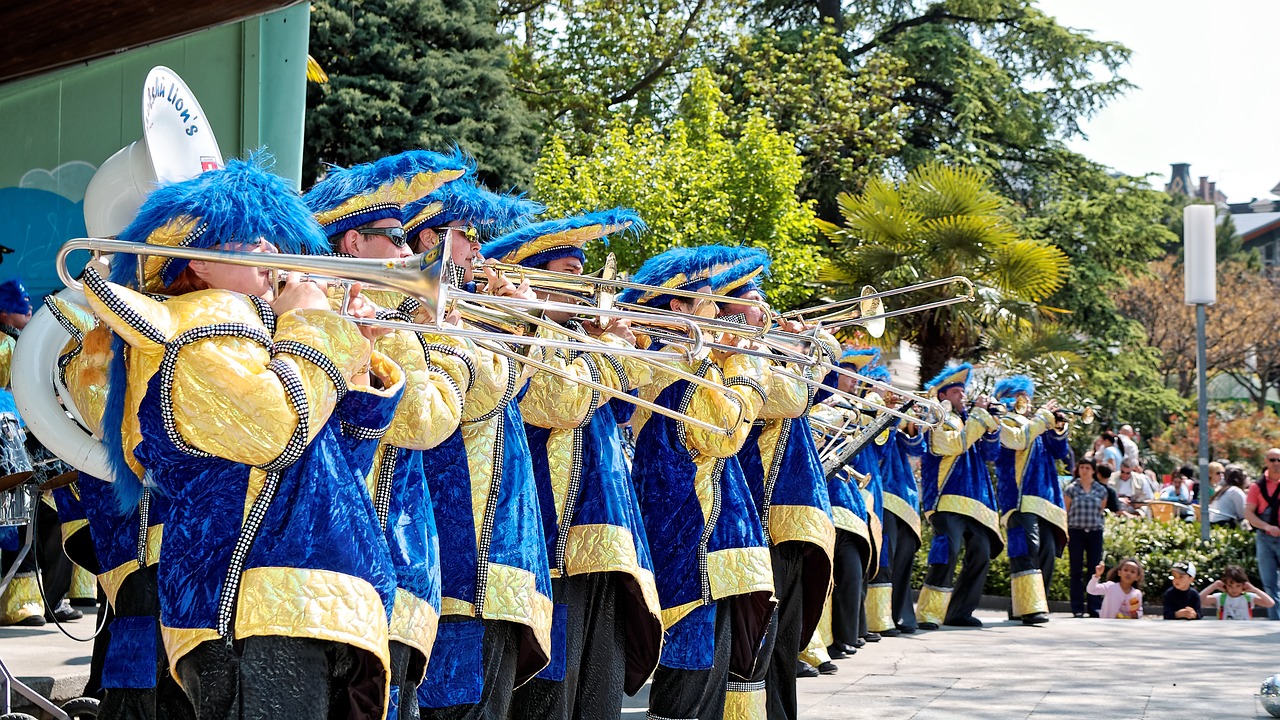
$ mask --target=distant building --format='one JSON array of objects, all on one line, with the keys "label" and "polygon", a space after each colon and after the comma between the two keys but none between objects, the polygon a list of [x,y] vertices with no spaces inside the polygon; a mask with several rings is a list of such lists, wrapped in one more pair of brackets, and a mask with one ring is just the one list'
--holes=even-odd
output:
[{"label": "distant building", "polygon": [[[1220,217],[1230,216],[1235,226],[1236,236],[1241,238],[1243,250],[1256,250],[1266,266],[1270,267],[1280,265],[1280,200],[1261,200],[1254,198],[1245,203],[1228,203],[1226,195],[1216,189],[1216,182],[1210,182],[1207,176],[1200,176],[1198,184],[1191,184],[1190,163],[1173,163],[1171,167],[1170,180],[1165,189],[1171,194],[1181,195],[1216,204]],[[1270,192],[1280,196],[1280,184]]]}]

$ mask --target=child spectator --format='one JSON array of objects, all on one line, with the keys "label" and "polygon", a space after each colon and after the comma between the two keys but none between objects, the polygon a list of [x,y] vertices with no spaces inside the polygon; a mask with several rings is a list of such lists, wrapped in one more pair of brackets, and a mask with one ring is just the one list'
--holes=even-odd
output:
[{"label": "child spectator", "polygon": [[1171,576],[1172,586],[1164,594],[1164,619],[1169,620],[1180,619],[1193,620],[1202,618],[1200,594],[1190,588],[1194,581],[1196,572],[1194,564],[1188,561],[1181,561],[1174,564],[1171,568]]},{"label": "child spectator", "polygon": [[1108,619],[1138,619],[1143,615],[1142,601],[1143,595],[1140,589],[1144,574],[1141,564],[1135,558],[1125,558],[1119,565],[1111,570],[1107,582],[1098,582],[1105,569],[1105,563],[1099,563],[1086,589],[1088,593],[1102,597],[1100,617]]},{"label": "child spectator", "polygon": [[1268,594],[1252,585],[1243,569],[1237,565],[1230,565],[1225,570],[1221,579],[1214,582],[1200,593],[1201,599],[1207,607],[1216,605],[1218,619],[1231,620],[1253,620],[1255,607],[1269,608],[1276,604]]}]

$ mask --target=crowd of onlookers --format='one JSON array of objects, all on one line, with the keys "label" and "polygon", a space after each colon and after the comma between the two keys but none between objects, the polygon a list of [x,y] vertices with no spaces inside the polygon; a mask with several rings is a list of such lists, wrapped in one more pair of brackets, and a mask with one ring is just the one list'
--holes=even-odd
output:
[{"label": "crowd of onlookers", "polygon": [[[1138,445],[1140,438],[1132,427],[1124,424],[1117,432],[1103,431],[1088,452],[1075,461],[1064,494],[1068,522],[1071,607],[1076,617],[1141,617],[1143,568],[1139,559],[1125,558],[1111,569],[1107,581],[1102,581],[1104,517],[1109,514],[1173,521],[1199,519],[1202,485],[1195,468],[1186,465],[1162,479],[1141,462]],[[1196,570],[1191,562],[1176,563],[1172,573],[1173,586],[1164,598],[1166,619],[1194,619],[1202,616],[1202,608],[1214,608],[1219,619],[1252,619],[1255,608],[1266,608],[1270,619],[1280,619],[1280,609],[1273,600],[1280,585],[1280,447],[1266,452],[1266,467],[1260,477],[1252,478],[1244,466],[1224,460],[1209,463],[1204,492],[1209,492],[1209,523],[1255,530],[1257,560],[1263,588],[1253,587],[1243,569],[1230,565],[1220,578],[1197,593],[1193,588]]]}]

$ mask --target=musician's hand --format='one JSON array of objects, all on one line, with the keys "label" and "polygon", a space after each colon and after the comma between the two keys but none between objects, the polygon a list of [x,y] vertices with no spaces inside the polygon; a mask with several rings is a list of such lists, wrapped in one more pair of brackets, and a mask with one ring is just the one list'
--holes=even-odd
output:
[{"label": "musician's hand", "polygon": [[456,327],[460,327],[462,323],[462,317],[460,311],[455,308],[445,316],[444,321],[445,324]]},{"label": "musician's hand", "polygon": [[979,395],[974,402],[974,407],[979,408],[986,409],[990,406],[990,401],[988,397],[984,395]]},{"label": "musician's hand", "polygon": [[601,318],[597,320],[588,320],[583,323],[584,328],[588,334],[597,338],[606,333],[623,340],[633,346],[637,346],[637,338],[630,326],[630,321],[624,318]]},{"label": "musician's hand", "polygon": [[285,280],[282,289],[271,304],[272,308],[277,315],[282,315],[290,310],[305,309],[330,310],[330,305],[325,286],[313,281],[309,277],[296,273],[291,273]]},{"label": "musician's hand", "polygon": [[786,333],[798,334],[802,333],[809,328],[799,321],[783,318],[779,318],[778,323],[778,328]]},{"label": "musician's hand", "polygon": [[[713,340],[717,344],[739,349],[749,349],[752,345],[751,341],[747,338],[740,335],[728,333],[721,333]],[[736,350],[722,349],[714,349],[711,353],[711,358],[717,362],[722,362],[736,354]]]},{"label": "musician's hand", "polygon": [[[354,318],[367,319],[376,319],[378,307],[371,301],[361,295],[362,284],[357,282],[352,285],[349,291],[347,306],[348,314]],[[361,324],[359,326],[361,333],[371,342],[391,332],[389,327],[378,327]]]},{"label": "musician's hand", "polygon": [[1044,409],[1049,411],[1051,414],[1056,412],[1061,408],[1059,403],[1056,399],[1052,399],[1044,404]]}]

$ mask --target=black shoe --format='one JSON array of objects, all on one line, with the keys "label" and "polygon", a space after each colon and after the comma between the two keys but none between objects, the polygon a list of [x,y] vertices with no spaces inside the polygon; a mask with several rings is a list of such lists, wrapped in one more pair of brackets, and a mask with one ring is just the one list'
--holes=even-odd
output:
[{"label": "black shoe", "polygon": [[1022,616],[1021,620],[1023,625],[1034,625],[1043,624],[1049,622],[1050,618],[1049,613],[1035,613]]},{"label": "black shoe", "polygon": [[936,623],[927,621],[918,623],[918,630],[931,631],[940,629],[940,626]]},{"label": "black shoe", "polygon": [[819,671],[811,665],[803,661],[797,661],[797,669],[796,674],[797,678],[811,678],[819,676]]},{"label": "black shoe", "polygon": [[880,632],[879,634],[883,637],[897,637],[902,634],[900,630],[895,627]]},{"label": "black shoe", "polygon": [[1100,618],[1100,613],[1091,611],[1088,613],[1088,617],[1096,619]]},{"label": "black shoe", "polygon": [[845,652],[841,644],[837,643],[827,647],[828,654],[832,660],[837,660],[847,658],[850,653]]},{"label": "black shoe", "polygon": [[33,627],[37,627],[45,625],[46,621],[44,616],[38,614],[34,614],[11,624],[11,626]]},{"label": "black shoe", "polygon": [[1083,612],[1073,612],[1073,617],[1076,618],[1085,618],[1086,614]]},{"label": "black shoe", "polygon": [[874,632],[868,632],[861,636],[863,637],[861,638],[867,642],[879,642],[881,639],[881,634]]},{"label": "black shoe", "polygon": [[81,607],[87,607],[92,608],[97,606],[97,602],[96,598],[72,598],[68,601],[72,606]]},{"label": "black shoe", "polygon": [[867,644],[867,639],[860,637],[854,640],[853,646],[855,649],[863,647]]},{"label": "black shoe", "polygon": [[966,616],[947,620],[943,623],[948,626],[963,627],[983,627],[982,621],[972,616]]},{"label": "black shoe", "polygon": [[917,627],[913,626],[897,625],[896,628],[901,634],[912,634],[917,631]]},{"label": "black shoe", "polygon": [[835,663],[828,661],[820,664],[817,669],[820,674],[827,675],[832,675],[838,673],[838,668]]}]

